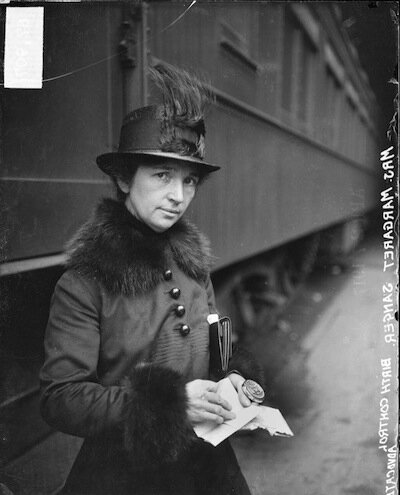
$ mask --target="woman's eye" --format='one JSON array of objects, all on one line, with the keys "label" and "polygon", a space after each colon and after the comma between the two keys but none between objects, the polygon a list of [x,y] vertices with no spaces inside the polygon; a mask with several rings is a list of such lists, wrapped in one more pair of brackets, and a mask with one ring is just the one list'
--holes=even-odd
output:
[{"label": "woman's eye", "polygon": [[188,177],[185,179],[185,183],[192,186],[196,186],[198,184],[199,180],[199,178],[195,176],[190,176],[192,177]]},{"label": "woman's eye", "polygon": [[167,180],[168,178],[168,172],[160,172],[156,174],[157,177],[163,180]]}]

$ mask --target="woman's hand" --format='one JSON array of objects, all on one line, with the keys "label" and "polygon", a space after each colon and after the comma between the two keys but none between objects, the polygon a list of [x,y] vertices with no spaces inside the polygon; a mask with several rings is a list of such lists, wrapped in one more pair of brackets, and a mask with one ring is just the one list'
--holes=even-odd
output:
[{"label": "woman's hand", "polygon": [[188,401],[187,414],[192,425],[194,425],[206,421],[212,421],[219,424],[223,423],[225,420],[234,419],[236,415],[230,410],[232,409],[231,405],[216,392],[217,388],[217,383],[209,380],[203,380],[197,379],[186,384],[186,390]]},{"label": "woman's hand", "polygon": [[236,390],[238,394],[239,400],[242,406],[246,407],[250,406],[251,402],[246,396],[243,391],[242,389],[242,385],[245,380],[246,379],[237,373],[230,373],[228,376],[232,384]]}]

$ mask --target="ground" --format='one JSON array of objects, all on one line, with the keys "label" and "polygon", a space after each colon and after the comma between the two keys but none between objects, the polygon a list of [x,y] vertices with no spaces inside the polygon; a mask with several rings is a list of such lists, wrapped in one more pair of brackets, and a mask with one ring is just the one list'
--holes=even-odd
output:
[{"label": "ground", "polygon": [[389,446],[395,442],[393,430],[397,422],[396,376],[397,368],[393,362],[391,388],[389,394],[381,394],[381,360],[395,355],[395,349],[384,341],[382,287],[389,279],[382,269],[383,257],[378,243],[369,241],[362,246],[348,262],[345,268],[335,267],[329,273],[318,270],[300,291],[285,315],[288,332],[297,343],[293,348],[284,368],[272,385],[273,400],[281,409],[295,434],[294,438],[268,437],[265,432],[237,437],[233,442],[240,463],[254,495],[348,495],[375,495],[387,493],[385,483],[387,456],[379,447],[380,400],[388,397],[391,407],[391,426]]}]

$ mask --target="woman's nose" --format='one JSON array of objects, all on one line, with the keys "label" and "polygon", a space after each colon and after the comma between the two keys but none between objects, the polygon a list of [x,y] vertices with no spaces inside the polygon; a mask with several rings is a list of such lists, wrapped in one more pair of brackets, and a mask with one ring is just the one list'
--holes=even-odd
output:
[{"label": "woman's nose", "polygon": [[181,181],[177,180],[176,181],[172,181],[170,191],[169,189],[168,197],[170,200],[176,203],[182,203],[184,199],[184,191],[183,184]]}]

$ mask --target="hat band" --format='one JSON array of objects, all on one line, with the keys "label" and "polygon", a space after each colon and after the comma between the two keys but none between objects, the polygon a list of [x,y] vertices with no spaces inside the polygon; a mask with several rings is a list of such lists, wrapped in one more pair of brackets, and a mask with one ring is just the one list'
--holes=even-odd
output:
[{"label": "hat band", "polygon": [[170,123],[166,124],[164,120],[159,118],[155,107],[145,107],[130,114],[125,120],[121,132],[118,152],[135,152],[155,150],[159,151],[176,153],[182,155],[204,158],[204,124],[201,120],[197,125],[198,132],[194,129],[186,126],[182,127]]}]

